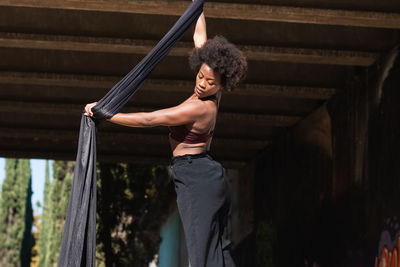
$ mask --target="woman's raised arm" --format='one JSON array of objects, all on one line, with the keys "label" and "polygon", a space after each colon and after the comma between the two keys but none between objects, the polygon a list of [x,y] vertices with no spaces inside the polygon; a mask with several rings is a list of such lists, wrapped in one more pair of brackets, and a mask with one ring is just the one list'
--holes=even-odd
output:
[{"label": "woman's raised arm", "polygon": [[[205,19],[204,12],[203,12],[198,19],[195,26],[195,29],[193,37],[195,47],[198,48],[200,48],[207,40],[206,22]],[[193,0],[191,1],[195,1],[197,0]]]}]

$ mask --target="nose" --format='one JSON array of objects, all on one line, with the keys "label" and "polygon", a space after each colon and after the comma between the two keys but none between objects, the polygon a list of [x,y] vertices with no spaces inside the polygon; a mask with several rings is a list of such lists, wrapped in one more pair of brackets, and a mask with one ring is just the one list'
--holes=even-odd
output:
[{"label": "nose", "polygon": [[201,88],[205,88],[205,80],[204,79],[200,81],[199,85]]}]

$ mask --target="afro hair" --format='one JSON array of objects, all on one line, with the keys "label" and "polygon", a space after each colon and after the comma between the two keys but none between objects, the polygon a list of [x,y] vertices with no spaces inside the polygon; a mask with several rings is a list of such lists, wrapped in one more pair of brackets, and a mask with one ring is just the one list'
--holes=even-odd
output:
[{"label": "afro hair", "polygon": [[239,82],[243,80],[247,71],[247,63],[246,59],[240,50],[233,44],[227,41],[227,39],[221,36],[216,36],[213,38],[208,40],[202,47],[193,49],[193,50],[189,58],[189,63],[192,70],[197,73],[204,62],[215,71],[221,74],[222,81],[221,82],[225,90],[231,91],[237,87]]}]

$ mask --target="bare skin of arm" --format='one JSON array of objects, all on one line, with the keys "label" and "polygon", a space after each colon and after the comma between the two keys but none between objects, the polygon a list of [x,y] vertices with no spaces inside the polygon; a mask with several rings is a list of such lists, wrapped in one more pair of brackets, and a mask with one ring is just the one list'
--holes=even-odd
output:
[{"label": "bare skin of arm", "polygon": [[[214,119],[217,111],[213,102],[209,101],[202,101],[195,97],[190,99],[177,106],[151,112],[129,113],[118,113],[108,120],[110,122],[130,127],[142,127],[169,126],[184,125],[194,132],[203,132],[210,128],[210,124],[215,124],[212,118]],[[174,156],[188,154],[196,154],[205,151],[209,145],[210,140],[206,143],[190,144],[180,143],[171,138],[170,139],[171,148]],[[98,103],[93,103],[86,105],[85,110],[86,111],[85,115],[92,117],[93,115],[91,108]]]},{"label": "bare skin of arm", "polygon": [[165,109],[163,109],[151,112],[131,113],[117,113],[116,115],[109,119],[109,121],[118,124],[131,127],[143,127],[166,126],[173,126],[186,124],[193,123],[198,120],[204,117],[206,110],[200,101],[188,101],[177,106]]},{"label": "bare skin of arm", "polygon": [[[163,109],[151,112],[125,113],[119,113],[115,114],[112,118],[108,119],[108,121],[118,124],[130,127],[139,127],[146,128],[144,127],[167,126],[173,126],[193,123],[200,120],[204,117],[207,110],[203,102],[201,101],[191,101],[189,100],[177,106],[165,109]],[[93,116],[92,107],[96,105],[97,102],[89,104],[85,106],[85,115],[92,117]]]},{"label": "bare skin of arm", "polygon": [[203,12],[198,19],[196,24],[194,33],[193,37],[194,43],[196,48],[200,48],[207,40],[206,22],[205,19],[204,12]]}]

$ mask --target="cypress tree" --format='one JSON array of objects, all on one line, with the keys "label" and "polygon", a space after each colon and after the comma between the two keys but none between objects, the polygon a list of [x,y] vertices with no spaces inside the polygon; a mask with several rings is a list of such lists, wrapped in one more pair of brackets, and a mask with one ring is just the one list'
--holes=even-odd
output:
[{"label": "cypress tree", "polygon": [[49,163],[47,160],[46,162],[45,179],[44,196],[44,200],[42,213],[40,227],[39,237],[38,244],[39,248],[38,252],[39,258],[38,263],[38,267],[46,267],[45,264],[45,259],[47,254],[46,245],[48,241],[49,215],[49,200],[50,182],[49,167]]},{"label": "cypress tree", "polygon": [[45,260],[45,266],[55,266],[57,262],[57,253],[59,249],[58,245],[58,233],[59,229],[58,224],[58,216],[61,189],[62,185],[62,180],[57,180],[59,179],[54,178],[52,182],[51,187],[49,198],[50,202],[50,210],[48,234],[48,240],[46,244],[46,250],[47,252]]},{"label": "cypress tree", "polygon": [[14,208],[16,200],[16,192],[14,192],[14,189],[16,181],[16,170],[17,160],[13,159],[7,159],[5,167],[6,169],[6,176],[3,182],[2,187],[2,200],[0,208],[0,266],[7,266],[8,263],[13,262],[17,264],[18,255],[16,256],[17,249],[10,244],[12,238],[8,232],[15,220],[15,208]]},{"label": "cypress tree", "polygon": [[0,266],[20,266],[24,267],[30,265],[31,250],[34,244],[34,239],[31,231],[33,219],[33,210],[31,204],[31,197],[32,193],[31,182],[31,172],[29,160],[23,159],[6,159],[6,177],[3,183],[0,207]]},{"label": "cypress tree", "polygon": [[43,219],[42,223],[43,227],[41,232],[46,231],[40,241],[41,246],[39,254],[39,266],[47,267],[56,266],[58,260],[61,241],[67,206],[72,183],[73,170],[74,162],[58,161],[53,161],[53,180],[48,188],[48,191],[45,190],[45,204],[46,208],[43,214]]},{"label": "cypress tree", "polygon": [[[22,267],[29,267],[31,262],[32,247],[33,247],[35,242],[34,237],[32,231],[33,218],[32,197],[32,184],[31,175],[30,160],[19,160],[17,175],[20,177],[21,185],[20,187],[22,191],[21,194],[25,196],[21,199],[25,201],[25,211],[23,216],[25,223],[24,225],[21,223],[23,231],[23,236],[21,252],[20,254],[21,264]],[[25,185],[28,184],[28,186]]]}]

